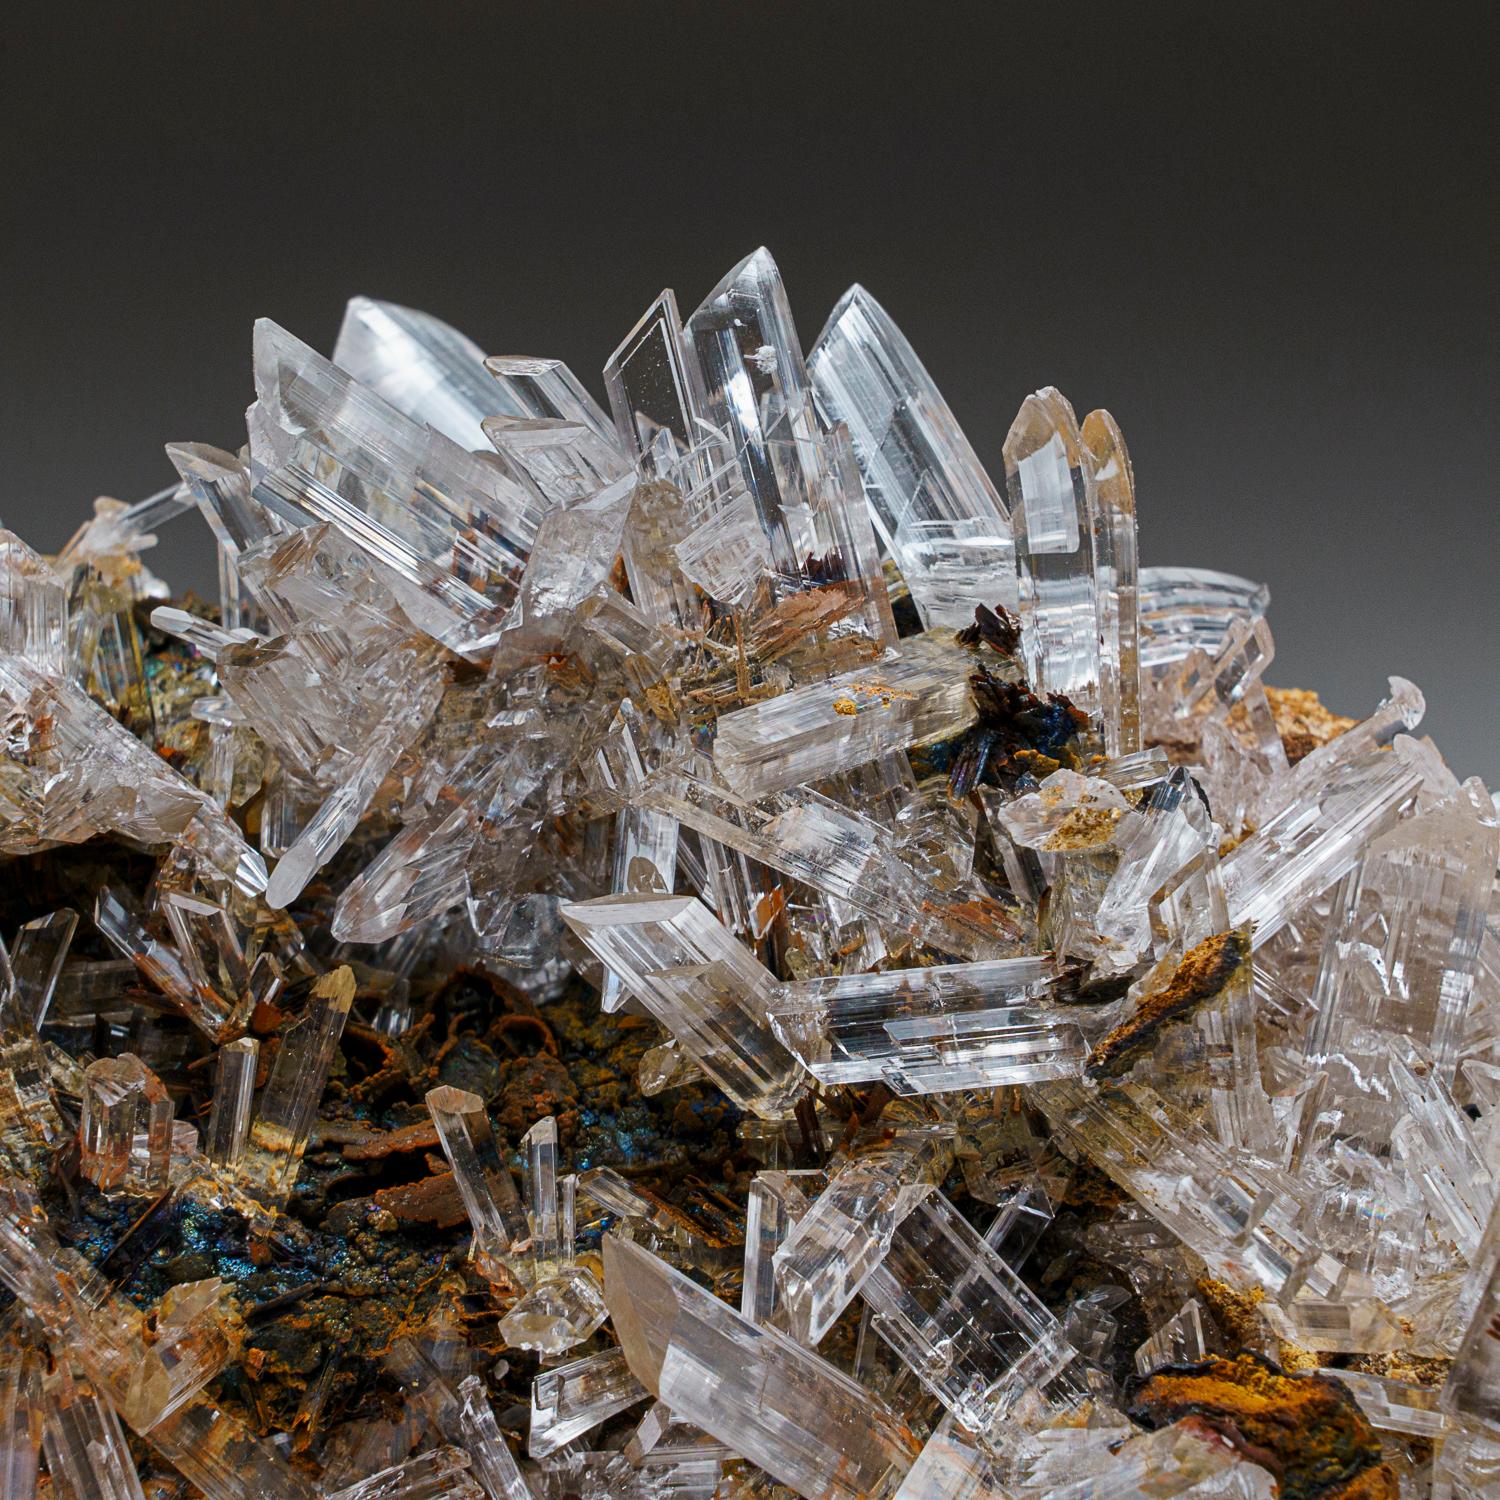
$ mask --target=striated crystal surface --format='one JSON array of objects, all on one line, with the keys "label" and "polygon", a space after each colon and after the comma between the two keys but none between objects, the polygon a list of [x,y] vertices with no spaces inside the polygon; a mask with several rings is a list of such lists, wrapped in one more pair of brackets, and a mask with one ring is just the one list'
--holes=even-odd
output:
[{"label": "striated crystal surface", "polygon": [[639,894],[565,906],[562,913],[568,926],[685,1047],[712,1080],[740,1105],[770,1119],[786,1114],[802,1089],[801,1069],[768,1025],[768,1009],[775,982],[761,964],[694,898]]},{"label": "striated crystal surface", "polygon": [[533,1381],[528,1451],[534,1459],[552,1453],[622,1410],[646,1398],[646,1388],[631,1374],[622,1350],[614,1349],[541,1370]]},{"label": "striated crystal surface", "polygon": [[977,607],[1016,604],[1014,547],[1007,508],[917,354],[886,311],[865,288],[855,284],[838,301],[807,360],[816,400],[829,421],[848,426],[870,511],[884,550],[893,558],[927,627],[967,627]]},{"label": "striated crystal surface", "polygon": [[772,1257],[777,1293],[790,1332],[802,1343],[816,1345],[887,1254],[900,1224],[933,1189],[934,1180],[941,1175],[942,1142],[937,1131],[914,1129],[891,1138],[861,1143],[831,1175],[827,1186],[796,1221]]},{"label": "striated crystal surface", "polygon": [[914,1444],[892,1412],[829,1363],[774,1330],[755,1326],[655,1256],[612,1235],[605,1240],[605,1286],[612,1319],[633,1375],[677,1415],[707,1431],[801,1495],[826,1500],[893,1496],[911,1462]]},{"label": "striated crystal surface", "polygon": [[771,1027],[809,1071],[823,1084],[856,1084],[880,1081],[895,1094],[942,1093],[1078,1075],[1087,1049],[1077,1012],[1047,1003],[1057,977],[1048,960],[1032,957],[801,980],[782,985],[771,1005]]}]

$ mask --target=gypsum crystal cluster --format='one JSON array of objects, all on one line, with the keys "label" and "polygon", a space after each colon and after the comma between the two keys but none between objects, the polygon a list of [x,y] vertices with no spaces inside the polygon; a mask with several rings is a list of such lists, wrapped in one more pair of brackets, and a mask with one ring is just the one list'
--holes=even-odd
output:
[{"label": "gypsum crystal cluster", "polygon": [[[257,325],[246,447],[169,446],[182,483],[135,506],[106,500],[56,558],[0,533],[0,828],[8,957],[0,973],[0,1489],[6,1500],[280,1500],[856,1497],[1471,1499],[1500,1493],[1500,940],[1495,803],[1415,734],[1424,704],[1405,680],[1359,723],[1266,684],[1268,591],[1227,573],[1137,566],[1133,469],[1116,423],[1045,389],[1023,401],[992,482],[905,337],[863,288],[851,288],[804,359],[775,262],[758,250],[685,320],[664,291],[604,367],[608,412],[558,360],[491,357],[432,316],[357,297],[329,361],[268,320]],[[218,542],[219,601],[170,599],[143,559],[157,529],[196,509]]]}]

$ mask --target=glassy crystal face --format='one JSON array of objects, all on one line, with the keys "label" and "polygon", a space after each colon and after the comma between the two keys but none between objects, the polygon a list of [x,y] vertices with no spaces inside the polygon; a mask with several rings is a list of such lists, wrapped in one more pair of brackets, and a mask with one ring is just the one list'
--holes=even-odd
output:
[{"label": "glassy crystal face", "polygon": [[[1500,1490],[1500,814],[1420,733],[1422,693],[1402,678],[1359,720],[1278,686],[1267,589],[1232,572],[1138,565],[1136,473],[1118,423],[1045,387],[1022,402],[992,481],[907,337],[862,287],[844,295],[805,361],[779,268],[764,249],[738,263],[685,320],[668,289],[626,335],[601,338],[608,408],[557,358],[494,355],[426,312],[352,298],[331,360],[263,320],[245,447],[169,446],[180,481],[134,505],[104,497],[56,557],[0,532],[0,1285],[0,1496],[148,1500],[689,1500],[1212,1497],[1469,1500]],[[218,598],[179,597],[145,565],[159,529],[198,517],[214,536]]]}]

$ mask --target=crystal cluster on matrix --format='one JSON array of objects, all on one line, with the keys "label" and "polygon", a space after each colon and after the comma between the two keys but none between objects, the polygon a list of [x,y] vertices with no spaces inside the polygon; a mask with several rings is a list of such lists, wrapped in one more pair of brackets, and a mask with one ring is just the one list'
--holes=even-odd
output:
[{"label": "crystal cluster on matrix", "polygon": [[[0,531],[0,1494],[66,1500],[753,1500],[1119,1500],[1138,1495],[1341,1500],[1475,1500],[1500,1493],[1500,817],[1420,733],[1422,694],[1402,678],[1360,719],[1264,682],[1274,654],[1265,587],[1225,572],[1137,565],[1135,475],[1118,425],[1047,388],[1025,398],[989,474],[901,329],[856,285],[805,355],[776,264],[755,251],[686,318],[665,290],[604,366],[607,408],[557,359],[493,356],[429,314],[354,298],[330,359],[262,320],[244,447],[168,446],[181,482],[135,505],[106,499],[56,557]],[[157,531],[206,521],[218,549],[218,598],[175,597],[149,567]]]}]

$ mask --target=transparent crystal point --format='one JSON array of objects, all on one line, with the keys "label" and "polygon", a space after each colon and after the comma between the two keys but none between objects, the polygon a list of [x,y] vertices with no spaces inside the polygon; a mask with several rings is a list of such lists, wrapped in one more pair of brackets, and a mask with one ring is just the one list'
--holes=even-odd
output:
[{"label": "transparent crystal point", "polygon": [[530,1237],[530,1228],[514,1181],[499,1148],[489,1116],[479,1096],[444,1084],[428,1092],[425,1102],[438,1131],[440,1144],[452,1170],[473,1229],[476,1253],[482,1268],[487,1262],[508,1265],[513,1246],[522,1246]]},{"label": "transparent crystal point", "polygon": [[587,427],[612,446],[618,441],[610,419],[564,362],[553,358],[513,355],[486,358],[485,368],[518,416],[526,419],[576,421]]},{"label": "transparent crystal point", "polygon": [[808,369],[819,406],[829,420],[847,425],[876,531],[908,585],[924,625],[960,628],[972,623],[975,607],[1015,606],[1014,547],[1008,510],[932,379],[899,328],[871,294],[856,283],[840,299],[808,357]]},{"label": "transparent crystal point", "polygon": [[613,354],[603,372],[617,434],[625,448],[654,473],[663,467],[671,473],[700,440],[698,395],[694,388],[695,374],[683,340],[681,320],[674,292],[664,290]]},{"label": "transparent crystal point", "polygon": [[168,1174],[174,1106],[159,1078],[136,1057],[129,1055],[96,1061],[85,1071],[80,1137],[80,1172],[105,1193],[155,1194],[165,1189]]},{"label": "transparent crystal point", "polygon": [[304,1012],[283,1035],[235,1173],[247,1192],[272,1213],[283,1208],[290,1197],[357,986],[351,968],[342,966],[321,977],[312,989]]},{"label": "transparent crystal point", "polygon": [[463,334],[430,314],[361,295],[348,300],[331,361],[410,419],[430,427],[467,450],[484,450],[487,446],[480,424],[484,419],[504,412],[506,397],[484,369],[484,352]]},{"label": "transparent crystal point", "polygon": [[1099,712],[1101,691],[1101,658],[1095,536],[1098,507],[1093,461],[1070,404],[1050,386],[1026,399],[1006,439],[1004,452],[1007,493],[1015,536],[1023,651],[1029,683],[1036,693],[1063,693],[1087,713]]},{"label": "transparent crystal point", "polygon": [[1112,757],[1134,753],[1141,748],[1141,733],[1136,510],[1133,471],[1122,433],[1110,413],[1097,409],[1084,419],[1080,434],[1092,462],[1096,505],[1094,537],[1100,655],[1100,708],[1105,752]]}]

